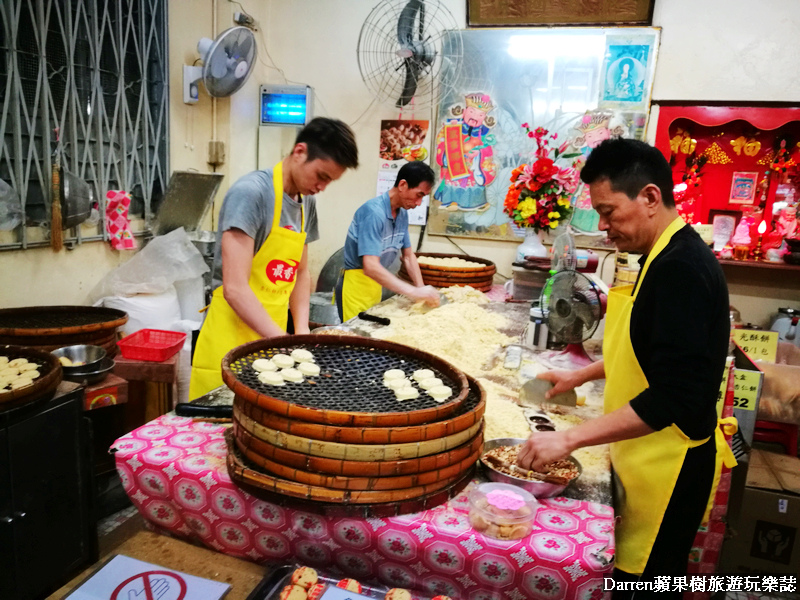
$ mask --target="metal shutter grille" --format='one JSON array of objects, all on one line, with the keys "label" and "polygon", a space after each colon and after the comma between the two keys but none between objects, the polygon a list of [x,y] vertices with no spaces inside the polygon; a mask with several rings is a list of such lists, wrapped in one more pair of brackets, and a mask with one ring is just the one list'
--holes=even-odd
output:
[{"label": "metal shutter grille", "polygon": [[[121,188],[134,194],[130,213],[145,217],[149,228],[154,209],[166,188],[168,173],[168,92],[167,11],[166,0],[1,0],[0,13],[0,177],[19,193],[29,222],[49,228],[52,157],[56,147],[54,129],[59,128],[63,166],[92,184],[103,214],[105,191]],[[1,245],[2,250],[30,246],[26,227],[17,227],[17,243]],[[81,239],[79,231],[71,238],[66,231],[64,240],[108,239],[101,220],[97,235]]]}]

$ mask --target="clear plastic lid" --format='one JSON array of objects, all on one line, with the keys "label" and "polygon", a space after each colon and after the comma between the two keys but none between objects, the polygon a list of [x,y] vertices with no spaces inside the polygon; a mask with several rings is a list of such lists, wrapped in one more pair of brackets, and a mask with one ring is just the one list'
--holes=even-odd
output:
[{"label": "clear plastic lid", "polygon": [[502,523],[520,523],[531,520],[534,516],[539,504],[535,497],[524,489],[510,484],[492,482],[478,485],[470,493],[469,500],[472,508],[493,517],[502,519]]}]

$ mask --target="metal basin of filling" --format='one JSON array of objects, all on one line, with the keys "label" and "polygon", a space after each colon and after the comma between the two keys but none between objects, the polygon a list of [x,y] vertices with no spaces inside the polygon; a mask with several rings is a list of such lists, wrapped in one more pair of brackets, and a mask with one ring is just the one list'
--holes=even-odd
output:
[{"label": "metal basin of filling", "polygon": [[[559,484],[542,481],[526,479],[501,472],[487,462],[482,455],[480,460],[490,480],[515,485],[524,489],[537,498],[547,498],[560,495],[570,484],[581,476],[582,468],[581,464],[572,456],[566,458],[577,467],[578,473],[571,481],[565,484]],[[502,446],[519,446],[527,440],[519,438],[497,438],[485,441],[484,446],[484,455],[489,451]]]}]

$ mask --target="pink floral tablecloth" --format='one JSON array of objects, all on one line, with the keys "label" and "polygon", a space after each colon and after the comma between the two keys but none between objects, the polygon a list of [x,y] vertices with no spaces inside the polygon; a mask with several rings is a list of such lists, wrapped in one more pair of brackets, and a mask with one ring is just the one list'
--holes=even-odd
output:
[{"label": "pink floral tablecloth", "polygon": [[530,537],[514,541],[501,541],[483,536],[469,527],[467,490],[445,504],[427,511],[398,517],[367,519],[323,516],[262,501],[238,488],[230,479],[226,467],[225,425],[193,421],[188,418],[165,415],[118,439],[112,446],[124,488],[141,514],[159,529],[196,541],[227,554],[260,562],[297,562],[368,582],[377,580],[388,586],[411,588],[430,595],[441,594],[466,600],[549,598],[602,599],[602,577],[612,569],[607,560],[613,556],[613,511],[609,506],[563,498],[544,500]]}]

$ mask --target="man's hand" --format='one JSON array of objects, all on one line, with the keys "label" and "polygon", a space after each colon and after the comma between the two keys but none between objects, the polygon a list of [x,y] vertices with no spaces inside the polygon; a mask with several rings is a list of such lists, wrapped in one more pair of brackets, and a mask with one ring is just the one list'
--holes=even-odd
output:
[{"label": "man's hand", "polygon": [[438,307],[440,303],[440,294],[438,290],[432,286],[428,285],[415,288],[412,297],[416,301],[423,301],[428,305],[435,307]]},{"label": "man's hand", "polygon": [[294,334],[299,335],[310,334],[310,328],[306,326],[307,327],[300,327],[296,326]]},{"label": "man's hand", "polygon": [[552,396],[569,391],[582,384],[580,378],[576,375],[577,371],[563,370],[557,370],[546,371],[537,375],[536,378],[545,380],[554,384],[554,387],[545,394],[545,398],[549,400]]},{"label": "man's hand", "polygon": [[522,469],[540,471],[544,465],[567,457],[574,451],[565,432],[538,432],[531,435],[527,441],[523,444],[518,454],[517,463]]}]

